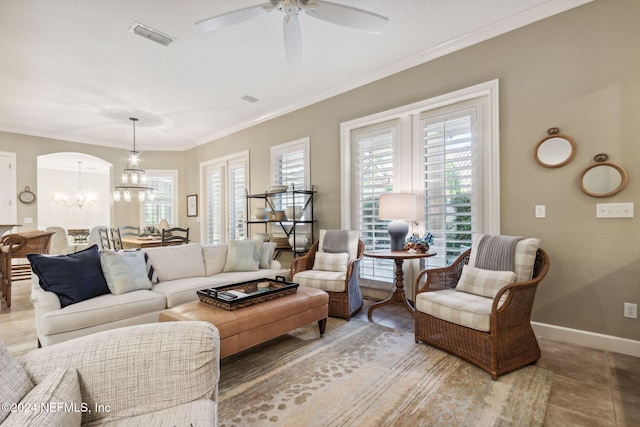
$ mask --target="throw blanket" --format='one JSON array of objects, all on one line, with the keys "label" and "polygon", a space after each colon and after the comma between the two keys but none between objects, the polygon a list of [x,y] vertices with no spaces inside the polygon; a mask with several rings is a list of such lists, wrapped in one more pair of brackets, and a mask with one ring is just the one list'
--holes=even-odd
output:
[{"label": "throw blanket", "polygon": [[511,271],[515,271],[515,248],[517,244],[524,237],[497,235],[484,235],[481,239],[478,246],[478,251],[476,258],[475,267],[488,270]]},{"label": "throw blanket", "polygon": [[322,251],[330,253],[348,253],[349,251],[348,245],[349,237],[347,230],[327,230],[324,237]]}]

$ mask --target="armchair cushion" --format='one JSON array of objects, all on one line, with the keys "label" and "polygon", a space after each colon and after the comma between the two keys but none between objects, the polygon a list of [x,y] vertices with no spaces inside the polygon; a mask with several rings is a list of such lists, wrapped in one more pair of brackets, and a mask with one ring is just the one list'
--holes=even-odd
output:
[{"label": "armchair cushion", "polygon": [[100,261],[100,256],[96,244],[86,249],[72,254],[51,256],[50,255],[32,254],[27,255],[33,271],[38,277],[42,288],[55,293],[59,297],[62,309],[69,305],[109,293],[109,289],[105,280]]},{"label": "armchair cushion", "polygon": [[348,268],[349,257],[349,253],[338,253],[316,252],[313,266],[313,270],[317,270],[339,272],[346,272]]},{"label": "armchair cushion", "polygon": [[[33,410],[27,410],[12,412],[2,425],[3,427],[14,426],[18,427],[25,426],[80,426],[82,411],[89,409],[82,401],[77,372],[74,368],[57,368],[50,373],[25,396],[20,402],[25,408],[29,408]],[[43,404],[50,404],[49,411],[42,407]]]},{"label": "armchair cushion", "polygon": [[[486,332],[490,332],[490,317],[493,301],[493,299],[464,292],[459,292],[454,289],[447,289],[434,292],[425,292],[419,293],[416,297],[416,310],[449,322]],[[503,298],[499,304],[500,307],[504,299]]]},{"label": "armchair cushion", "polygon": [[[519,241],[515,248],[514,260],[515,264],[515,271],[516,277],[515,282],[528,281],[532,279],[535,260],[537,251],[541,240],[537,238],[527,238]],[[484,235],[476,232],[473,237],[471,252],[468,265],[476,267],[476,258],[480,241]]]},{"label": "armchair cushion", "polygon": [[152,285],[148,277],[144,253],[141,251],[134,251],[120,252],[108,250],[102,250],[100,254],[101,265],[107,285],[112,294],[117,295],[141,289],[151,289]]},{"label": "armchair cushion", "polygon": [[331,292],[345,292],[346,272],[325,271],[317,270],[305,270],[295,274],[295,280],[300,286],[311,287]]},{"label": "armchair cushion", "polygon": [[468,265],[464,265],[460,278],[456,287],[456,290],[473,294],[490,298],[494,298],[499,290],[505,286],[514,282],[516,274],[510,271],[501,271],[487,270],[474,267]]},{"label": "armchair cushion", "polygon": [[[34,386],[32,382],[23,368],[8,350],[0,340],[0,403],[18,403]],[[11,413],[0,409],[0,424]]]}]

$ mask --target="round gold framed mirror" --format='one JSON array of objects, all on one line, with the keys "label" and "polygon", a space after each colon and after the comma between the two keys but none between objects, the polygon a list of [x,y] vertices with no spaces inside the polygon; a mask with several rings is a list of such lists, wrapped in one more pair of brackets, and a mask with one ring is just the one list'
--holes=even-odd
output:
[{"label": "round gold framed mirror", "polygon": [[560,167],[570,162],[574,157],[576,153],[576,144],[571,138],[565,135],[557,134],[552,134],[541,140],[537,145],[535,149],[535,158],[537,163],[544,167],[553,168]]},{"label": "round gold framed mirror", "polygon": [[617,164],[608,162],[604,162],[594,164],[586,168],[582,173],[579,179],[581,189],[586,194],[593,197],[608,197],[616,194],[623,190],[627,184],[628,178],[627,174],[624,168]]}]

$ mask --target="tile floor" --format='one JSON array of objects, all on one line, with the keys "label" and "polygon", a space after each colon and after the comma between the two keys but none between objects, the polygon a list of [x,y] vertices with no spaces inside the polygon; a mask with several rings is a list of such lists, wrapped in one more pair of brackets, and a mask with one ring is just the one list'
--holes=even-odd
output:
[{"label": "tile floor", "polygon": [[[537,362],[538,366],[552,370],[555,374],[544,426],[640,426],[640,358],[610,352],[571,345],[546,339],[539,339],[543,357]],[[34,310],[29,298],[30,281],[14,283],[12,307],[8,309],[3,299],[0,311],[0,338],[13,354],[22,354],[36,348],[37,344],[34,323]],[[401,305],[387,305],[373,311],[373,320],[377,323],[408,332],[413,332],[413,318]],[[365,307],[354,317],[367,322],[367,311],[373,301],[365,299]]]}]

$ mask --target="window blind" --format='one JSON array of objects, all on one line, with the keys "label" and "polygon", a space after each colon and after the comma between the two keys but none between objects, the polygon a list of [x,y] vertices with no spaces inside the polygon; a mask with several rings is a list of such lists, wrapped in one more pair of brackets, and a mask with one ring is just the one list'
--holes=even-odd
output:
[{"label": "window blind", "polygon": [[221,166],[207,168],[206,172],[207,194],[207,201],[206,205],[207,211],[207,244],[218,244],[224,242],[224,209],[223,198],[224,190],[223,186],[224,182],[223,175],[224,170]]},{"label": "window blind", "polygon": [[146,199],[143,205],[143,222],[144,226],[157,226],[162,219],[166,219],[170,224],[176,224],[177,219],[175,214],[176,180],[173,173],[147,171],[147,185],[153,188],[155,197],[153,201]]},{"label": "window blind", "polygon": [[229,165],[229,197],[228,201],[229,209],[229,240],[238,240],[246,237],[246,191],[247,186],[246,177],[246,162],[242,162]]},{"label": "window blind", "polygon": [[429,260],[430,265],[442,266],[447,265],[466,249],[471,246],[473,221],[479,214],[477,203],[479,186],[474,185],[474,167],[476,167],[476,146],[475,142],[476,112],[475,106],[443,115],[422,119],[421,124],[423,135],[423,163],[425,228],[435,235],[434,250],[439,254]]}]

